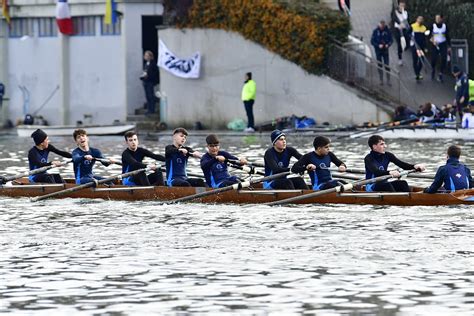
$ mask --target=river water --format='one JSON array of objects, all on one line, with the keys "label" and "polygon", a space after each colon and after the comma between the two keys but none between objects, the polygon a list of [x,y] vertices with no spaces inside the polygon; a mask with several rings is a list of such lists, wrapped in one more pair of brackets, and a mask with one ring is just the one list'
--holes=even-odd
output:
[{"label": "river water", "polygon": [[[360,315],[474,315],[474,215],[472,206],[440,207],[395,207],[336,205],[321,205],[281,207],[189,204],[168,206],[149,202],[130,202],[76,199],[50,200],[35,204],[28,199],[0,197],[0,313],[47,315],[55,314],[108,315],[151,314],[224,314],[257,315],[277,314]],[[435,141],[427,142],[391,141],[389,149],[407,162],[425,162],[430,172],[444,161],[447,142]],[[0,170],[9,175],[26,170],[26,156],[32,141],[4,135],[0,140]],[[221,139],[222,148],[260,162],[268,142],[267,137],[252,136]],[[363,140],[343,140],[333,142],[333,151],[351,167],[361,167],[368,148]],[[124,145],[121,137],[91,137],[91,145],[101,149],[106,156],[119,158]],[[290,144],[305,152],[311,150],[312,138],[289,136]],[[158,140],[143,140],[142,145],[160,153],[172,138],[164,137]],[[74,145],[69,138],[54,137],[51,142],[58,148],[74,149]],[[474,166],[472,144],[464,144],[464,161]],[[203,150],[204,137],[191,137],[189,143],[196,148]],[[117,173],[121,169],[100,167],[97,171],[105,175]],[[191,171],[198,172],[197,161],[190,161]],[[60,173],[69,176],[72,171],[66,169]]]}]

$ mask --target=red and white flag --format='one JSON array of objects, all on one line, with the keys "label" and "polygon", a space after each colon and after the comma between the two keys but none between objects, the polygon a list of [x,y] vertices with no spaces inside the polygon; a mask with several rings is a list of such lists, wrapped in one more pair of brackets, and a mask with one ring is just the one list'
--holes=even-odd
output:
[{"label": "red and white flag", "polygon": [[69,35],[75,34],[74,33],[73,28],[73,24],[72,19],[70,13],[69,6],[67,2],[67,0],[59,0],[57,1],[56,12],[56,19],[59,30],[62,34]]}]

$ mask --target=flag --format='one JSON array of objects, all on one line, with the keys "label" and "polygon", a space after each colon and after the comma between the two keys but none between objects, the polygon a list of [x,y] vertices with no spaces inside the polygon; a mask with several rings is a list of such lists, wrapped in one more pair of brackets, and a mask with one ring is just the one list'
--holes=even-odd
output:
[{"label": "flag", "polygon": [[3,0],[2,3],[2,14],[4,17],[8,25],[9,23],[10,25],[10,18],[9,11],[8,0]]},{"label": "flag", "polygon": [[117,21],[116,4],[114,0],[106,0],[106,8],[104,22],[106,24],[115,24]]},{"label": "flag", "polygon": [[56,12],[56,19],[59,30],[62,34],[68,35],[72,35],[74,33],[73,30],[73,24],[68,5],[67,0],[59,0],[57,1]]}]

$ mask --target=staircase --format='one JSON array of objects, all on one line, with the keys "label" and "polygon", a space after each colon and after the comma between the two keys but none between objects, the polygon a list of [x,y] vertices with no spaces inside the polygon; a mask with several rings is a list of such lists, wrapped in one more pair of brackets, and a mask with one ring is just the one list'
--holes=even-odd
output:
[{"label": "staircase", "polygon": [[159,106],[157,104],[157,112],[151,115],[145,114],[147,109],[142,108],[136,109],[134,115],[127,115],[127,122],[134,123],[138,131],[144,131],[142,130],[150,131],[154,131],[163,130],[167,127],[165,123],[160,122]]}]

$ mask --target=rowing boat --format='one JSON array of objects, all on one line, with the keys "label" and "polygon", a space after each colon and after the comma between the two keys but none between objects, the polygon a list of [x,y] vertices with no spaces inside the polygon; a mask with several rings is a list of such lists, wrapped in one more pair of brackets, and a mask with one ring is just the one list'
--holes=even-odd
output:
[{"label": "rowing boat", "polygon": [[30,137],[32,133],[37,129],[42,129],[47,135],[52,136],[72,136],[73,132],[78,128],[85,129],[88,135],[122,135],[128,131],[135,129],[136,126],[133,124],[114,124],[112,125],[85,125],[81,126],[63,125],[50,126],[38,125],[19,125],[17,128],[17,132],[18,136],[23,137]]},{"label": "rowing boat", "polygon": [[[425,194],[418,187],[415,192],[405,193],[357,192],[335,193],[299,201],[294,204],[360,204],[409,206],[418,205],[436,206],[443,205],[474,204],[474,189],[457,191],[453,193]],[[89,188],[58,196],[58,198],[79,198],[136,201],[150,200],[159,201],[166,201],[195,194],[210,189],[194,187],[159,187],[149,186],[135,187],[115,185],[110,187],[102,186],[95,188]],[[259,188],[245,189],[234,191],[229,191],[195,200],[195,202],[210,203],[260,204],[271,202],[313,192],[309,190],[263,190]],[[70,183],[62,184],[28,184],[26,178],[7,185],[0,186],[0,195],[12,197],[36,197],[46,194],[74,187],[75,185]]]}]

